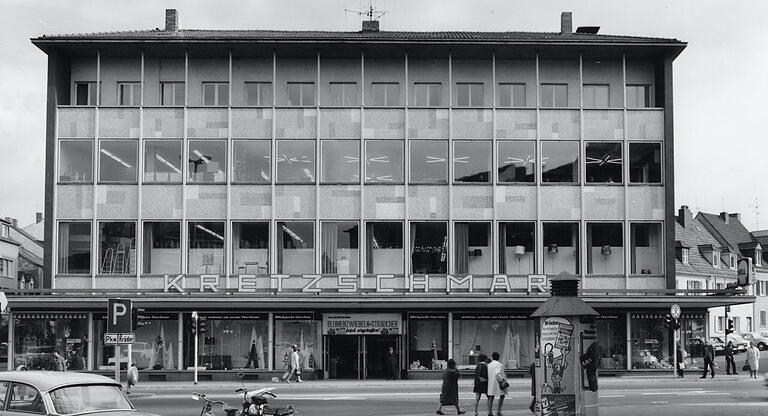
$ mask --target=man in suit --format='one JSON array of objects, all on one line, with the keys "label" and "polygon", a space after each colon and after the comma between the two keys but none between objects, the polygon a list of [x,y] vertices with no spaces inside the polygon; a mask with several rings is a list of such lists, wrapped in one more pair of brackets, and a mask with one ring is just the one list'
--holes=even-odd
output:
[{"label": "man in suit", "polygon": [[711,375],[711,378],[714,378],[714,365],[715,353],[714,348],[711,343],[708,339],[705,343],[703,350],[704,367],[704,371],[701,378],[706,378],[707,372],[707,368],[709,367]]}]

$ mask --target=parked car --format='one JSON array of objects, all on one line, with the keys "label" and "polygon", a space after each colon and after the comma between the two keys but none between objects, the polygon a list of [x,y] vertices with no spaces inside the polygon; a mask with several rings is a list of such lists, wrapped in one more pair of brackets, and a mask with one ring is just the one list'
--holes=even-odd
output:
[{"label": "parked car", "polygon": [[734,333],[727,336],[727,340],[733,343],[734,351],[739,352],[745,352],[748,346],[748,341],[739,335]]},{"label": "parked car", "polygon": [[716,355],[720,355],[725,353],[724,352],[725,343],[721,337],[711,337],[710,340],[714,348]]},{"label": "parked car", "polygon": [[108,414],[112,416],[157,416],[151,414],[137,411],[121,391],[121,385],[113,380],[100,375],[70,372],[20,371],[0,372],[0,384],[7,386],[5,401],[0,401],[0,414],[7,416],[27,416],[31,414],[52,416],[57,415],[73,416],[96,413]]},{"label": "parked car", "polygon": [[745,339],[750,342],[753,342],[756,347],[761,351],[768,349],[768,338],[762,336],[758,333],[753,333],[747,332],[739,334]]},{"label": "parked car", "polygon": [[34,347],[28,347],[25,353],[15,354],[14,359],[14,368],[18,370],[56,370],[57,360],[54,346],[36,346]]}]

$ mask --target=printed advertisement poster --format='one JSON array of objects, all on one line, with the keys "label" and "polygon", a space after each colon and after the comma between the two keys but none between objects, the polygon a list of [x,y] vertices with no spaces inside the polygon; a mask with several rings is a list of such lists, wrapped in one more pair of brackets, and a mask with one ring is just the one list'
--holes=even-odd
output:
[{"label": "printed advertisement poster", "polygon": [[396,335],[401,333],[401,323],[402,319],[400,314],[323,314],[323,333],[329,335]]},{"label": "printed advertisement poster", "polygon": [[542,393],[554,395],[575,394],[574,377],[574,363],[578,368],[579,362],[574,359],[573,346],[574,325],[567,319],[560,317],[550,317],[542,320],[540,344],[542,348],[542,355],[544,366],[544,377],[542,381]]},{"label": "printed advertisement poster", "polygon": [[575,415],[575,394],[564,394],[560,395],[550,394],[543,394],[541,400],[542,414],[549,416],[571,416]]}]

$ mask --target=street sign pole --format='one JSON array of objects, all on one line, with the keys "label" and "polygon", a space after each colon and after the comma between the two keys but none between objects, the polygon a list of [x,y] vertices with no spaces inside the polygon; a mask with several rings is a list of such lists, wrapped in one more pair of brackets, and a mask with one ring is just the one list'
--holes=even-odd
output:
[{"label": "street sign pole", "polygon": [[115,376],[114,378],[117,383],[121,383],[120,376],[120,357],[121,349],[120,344],[116,344],[114,347],[115,363]]},{"label": "street sign pole", "polygon": [[194,384],[196,385],[198,382],[198,330],[197,326],[198,322],[198,315],[195,310],[192,314],[192,318],[194,322],[195,331],[194,350]]},{"label": "street sign pole", "polygon": [[673,304],[670,309],[670,313],[673,319],[672,331],[673,333],[673,353],[672,351],[673,359],[673,370],[674,378],[677,379],[678,377],[678,369],[677,350],[678,346],[676,325],[681,314],[681,310],[678,304]]}]

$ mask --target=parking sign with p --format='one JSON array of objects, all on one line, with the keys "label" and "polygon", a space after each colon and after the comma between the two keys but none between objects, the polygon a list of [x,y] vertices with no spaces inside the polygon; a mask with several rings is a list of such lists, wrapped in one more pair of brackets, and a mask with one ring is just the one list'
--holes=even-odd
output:
[{"label": "parking sign with p", "polygon": [[132,301],[127,299],[108,299],[108,312],[107,333],[132,333]]}]

